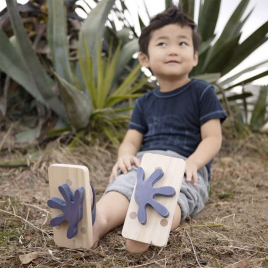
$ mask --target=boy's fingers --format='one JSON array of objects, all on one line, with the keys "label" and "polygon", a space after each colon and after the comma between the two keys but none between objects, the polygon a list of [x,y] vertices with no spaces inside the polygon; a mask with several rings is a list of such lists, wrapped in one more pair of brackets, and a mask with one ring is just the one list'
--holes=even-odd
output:
[{"label": "boy's fingers", "polygon": [[124,161],[125,167],[128,169],[126,170],[131,170],[131,163],[130,159],[125,159],[125,163]]},{"label": "boy's fingers", "polygon": [[112,179],[117,177],[118,165],[117,164],[113,167],[112,172],[110,176],[109,181],[110,183]]},{"label": "boy's fingers", "polygon": [[193,184],[194,186],[197,185],[198,179],[197,173],[195,173],[197,172],[193,173]]},{"label": "boy's fingers", "polygon": [[192,176],[192,172],[188,171],[186,171],[186,180],[187,182],[191,182]]},{"label": "boy's fingers", "polygon": [[112,172],[109,178],[109,182],[111,182],[114,177],[113,173]]},{"label": "boy's fingers", "polygon": [[125,174],[127,173],[127,170],[125,165],[123,161],[120,161],[118,165],[121,171]]},{"label": "boy's fingers", "polygon": [[136,157],[133,158],[134,163],[136,166],[137,167],[141,166],[140,165],[140,160]]}]

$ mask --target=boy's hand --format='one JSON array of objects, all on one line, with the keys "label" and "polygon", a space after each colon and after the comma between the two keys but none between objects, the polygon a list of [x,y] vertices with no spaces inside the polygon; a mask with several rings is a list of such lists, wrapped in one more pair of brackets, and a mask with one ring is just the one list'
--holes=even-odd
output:
[{"label": "boy's hand", "polygon": [[186,158],[186,169],[185,167],[186,180],[187,182],[191,182],[193,178],[193,184],[194,186],[197,185],[198,180],[197,171],[197,165],[195,164],[188,158],[187,160]]},{"label": "boy's hand", "polygon": [[132,155],[125,155],[121,157],[120,157],[114,166],[112,170],[112,172],[110,176],[109,182],[111,182],[112,179],[117,177],[118,176],[118,172],[119,168],[125,175],[129,170],[130,172],[132,164],[135,164],[138,168],[140,165],[140,160],[136,157]]}]

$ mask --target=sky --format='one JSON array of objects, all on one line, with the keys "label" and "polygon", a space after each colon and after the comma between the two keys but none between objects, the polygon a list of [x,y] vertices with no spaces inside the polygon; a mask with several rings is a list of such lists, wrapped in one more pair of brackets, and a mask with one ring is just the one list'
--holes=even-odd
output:
[{"label": "sky", "polygon": [[[251,0],[249,5],[245,13],[246,15],[254,6],[254,10],[246,23],[243,28],[243,32],[241,38],[242,42],[268,19],[268,0]],[[263,61],[268,59],[268,42],[267,42],[254,52],[245,60],[237,67],[227,75],[230,76],[236,73]],[[221,5],[218,23],[215,32],[219,33],[221,32],[232,13],[240,2],[240,0],[222,0]],[[153,16],[160,12],[164,10],[165,6],[165,0],[145,0],[146,5],[150,16]],[[145,14],[145,10],[143,0],[125,0],[126,4],[133,13],[134,14],[139,10],[141,14]],[[261,79],[255,81],[254,84],[268,84],[268,76]],[[4,0],[0,0],[0,12],[6,5]],[[268,69],[268,63],[264,68],[254,71],[254,74]],[[92,7],[95,4],[93,0],[84,0],[89,2]],[[19,3],[23,4],[29,1],[27,0],[18,0]],[[144,15],[144,21],[147,25],[146,17]],[[174,0],[174,4],[178,2],[178,0]],[[196,15],[194,20],[197,21]],[[195,7],[198,9],[198,6]]]}]

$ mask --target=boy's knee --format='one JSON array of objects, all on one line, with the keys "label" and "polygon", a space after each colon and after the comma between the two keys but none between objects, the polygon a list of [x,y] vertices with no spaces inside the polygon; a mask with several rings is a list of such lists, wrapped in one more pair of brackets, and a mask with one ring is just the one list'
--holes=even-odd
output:
[{"label": "boy's knee", "polygon": [[146,251],[148,249],[149,245],[150,244],[143,243],[141,242],[128,239],[126,241],[126,247],[127,251],[128,251],[132,253],[142,253]]}]

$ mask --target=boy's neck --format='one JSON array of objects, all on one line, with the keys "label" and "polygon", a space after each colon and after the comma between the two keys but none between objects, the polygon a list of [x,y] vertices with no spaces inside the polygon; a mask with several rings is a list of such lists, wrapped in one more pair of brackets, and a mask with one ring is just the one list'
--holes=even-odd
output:
[{"label": "boy's neck", "polygon": [[185,77],[184,79],[176,80],[164,80],[158,81],[159,83],[160,91],[163,92],[169,92],[181,87],[185,85],[190,82],[191,78],[190,80],[189,77]]}]

